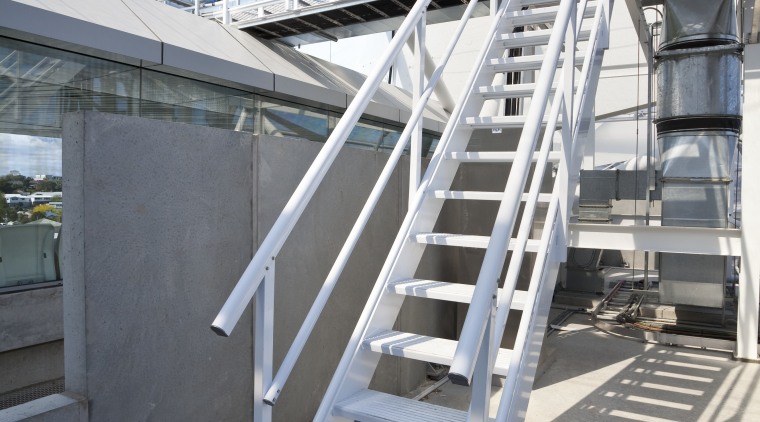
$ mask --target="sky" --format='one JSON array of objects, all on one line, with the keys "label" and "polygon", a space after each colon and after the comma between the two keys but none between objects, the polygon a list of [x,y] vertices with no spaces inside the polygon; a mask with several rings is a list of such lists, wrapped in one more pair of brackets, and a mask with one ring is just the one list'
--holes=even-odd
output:
[{"label": "sky", "polygon": [[11,134],[0,133],[0,175],[4,175],[13,170],[19,171],[22,175],[31,176],[43,174],[52,175],[62,175],[62,158],[61,139]]}]

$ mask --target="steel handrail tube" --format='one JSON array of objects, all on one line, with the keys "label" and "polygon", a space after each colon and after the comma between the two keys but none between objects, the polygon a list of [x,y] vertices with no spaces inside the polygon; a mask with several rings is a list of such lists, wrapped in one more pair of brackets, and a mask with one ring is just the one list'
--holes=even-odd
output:
[{"label": "steel handrail tube", "polygon": [[[497,308],[495,338],[491,341],[492,357],[497,355],[507,322],[510,308],[519,275],[520,264],[523,258],[537,204],[537,200],[543,180],[555,131],[545,130],[532,178],[528,196],[518,232],[516,243],[517,247],[513,252],[508,267],[502,292],[499,299]],[[560,107],[564,105],[564,80],[560,80],[555,93],[548,121],[547,128],[554,127],[559,117]],[[581,32],[581,26],[588,0],[583,0],[578,7],[576,35]]]},{"label": "steel handrail tube", "polygon": [[[565,223],[557,221],[559,208],[558,180],[556,180],[552,191],[553,195],[544,225],[536,263],[534,268],[541,268],[541,271],[534,271],[530,283],[527,302],[525,306],[526,310],[534,307],[547,262],[549,248],[557,230],[558,225]],[[520,322],[503,391],[512,392],[519,381],[518,376],[527,340],[527,331],[534,315],[532,314],[528,317],[523,316]],[[599,8],[596,12],[587,50],[587,54],[579,84],[578,90],[585,93],[585,87],[588,83],[592,58],[597,48],[598,40],[607,33],[600,36],[600,25],[603,14],[609,6],[608,2],[602,1]],[[498,411],[496,420],[506,420],[509,409],[513,406],[512,397],[502,396]],[[584,99],[582,95],[578,95],[574,105],[575,111],[580,118]],[[577,139],[579,129],[582,119],[578,118],[573,129],[573,139]],[[573,155],[574,160],[578,160],[577,155]],[[606,27],[604,31],[608,31],[610,27]],[[499,322],[497,314],[497,325]],[[491,347],[498,347],[498,344]]]},{"label": "steel handrail tube", "polygon": [[272,227],[211,326],[212,330],[221,336],[229,336],[262,281],[267,264],[275,258],[341,149],[351,131],[363,113],[377,89],[384,79],[384,75],[403,46],[417,22],[431,0],[418,0],[403,22],[383,55],[371,72],[310,167]]},{"label": "steel handrail tube", "polygon": [[[495,335],[491,342],[492,354],[494,360],[499,349],[508,318],[510,308],[520,271],[522,259],[523,259],[533,220],[537,206],[538,198],[546,169],[554,135],[554,131],[547,129],[544,134],[530,187],[516,241],[516,246],[512,253],[508,267],[502,292],[498,299],[497,312],[495,326]],[[564,103],[563,95],[564,87],[564,81],[560,81],[556,90],[547,128],[554,127],[559,117],[560,110]]]},{"label": "steel handrail tube", "polygon": [[[450,117],[443,134],[415,196],[403,221],[388,255],[393,258],[398,256],[414,221],[413,215],[421,206],[425,197],[425,193],[434,177],[448,147],[455,130],[459,123],[464,105],[477,77],[478,72],[473,70],[469,76],[455,108]],[[331,410],[330,406],[338,392],[342,381],[336,381],[344,378],[355,352],[358,348],[374,310],[375,309],[365,309],[361,314],[344,353],[335,371],[335,375],[326,392],[314,420],[322,421]],[[395,264],[395,260],[387,259],[379,274],[375,285],[368,299],[367,303],[377,303],[380,296],[385,286],[382,281],[386,280]],[[494,38],[498,25],[498,19],[494,18],[487,33],[489,37]],[[500,5],[496,16],[502,17],[512,0],[505,0]],[[485,43],[478,56],[477,62],[482,63],[489,51]]]},{"label": "steel handrail tube", "polygon": [[270,405],[274,405],[310,335],[350,257],[398,163],[417,123],[421,120],[425,107],[431,96],[453,52],[454,48],[475,8],[478,2],[472,1],[466,9],[441,61],[432,74],[411,116],[360,213],[326,279],[285,357],[264,398],[265,402]]},{"label": "steel handrail tube", "polygon": [[483,340],[492,297],[496,291],[500,274],[508,249],[517,214],[517,208],[513,205],[519,203],[522,195],[543,117],[571,13],[575,0],[562,0],[557,15],[540,71],[539,78],[520,139],[510,173],[485,256],[448,376],[454,384],[470,385],[475,365],[475,359]]}]

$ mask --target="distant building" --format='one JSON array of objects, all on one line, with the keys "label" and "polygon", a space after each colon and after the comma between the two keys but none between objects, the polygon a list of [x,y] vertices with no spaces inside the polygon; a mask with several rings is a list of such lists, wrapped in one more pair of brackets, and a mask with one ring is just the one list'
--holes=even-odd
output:
[{"label": "distant building", "polygon": [[5,194],[4,197],[8,205],[19,208],[26,208],[31,207],[32,203],[32,199],[28,196],[17,194]]}]

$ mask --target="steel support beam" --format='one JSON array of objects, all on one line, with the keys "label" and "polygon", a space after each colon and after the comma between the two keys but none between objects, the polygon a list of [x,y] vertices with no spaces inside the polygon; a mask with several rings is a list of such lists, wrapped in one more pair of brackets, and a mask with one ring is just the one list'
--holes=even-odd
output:
[{"label": "steel support beam", "polygon": [[741,193],[742,207],[741,269],[739,283],[736,358],[750,360],[758,360],[758,324],[760,309],[760,220],[760,182],[760,169],[757,165],[757,161],[760,157],[760,145],[757,141],[760,136],[760,44],[750,44],[745,47],[744,92],[743,140],[742,153],[742,189]]},{"label": "steel support beam", "polygon": [[636,251],[652,251],[694,254],[730,256],[739,256],[742,249],[742,231],[734,229],[698,228],[693,227],[629,226],[590,224],[577,223],[569,225],[568,247]]}]

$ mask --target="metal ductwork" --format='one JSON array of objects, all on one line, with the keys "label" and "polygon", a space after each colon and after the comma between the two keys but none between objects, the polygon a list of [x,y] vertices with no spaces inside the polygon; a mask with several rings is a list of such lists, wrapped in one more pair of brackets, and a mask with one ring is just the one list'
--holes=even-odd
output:
[{"label": "metal ductwork", "polygon": [[[657,138],[661,154],[662,176],[662,225],[717,228],[727,228],[728,191],[731,180],[730,169],[741,123],[741,72],[742,48],[738,42],[735,0],[665,0],[663,33],[655,64],[657,79]],[[660,257],[660,301],[664,303],[716,307],[723,307],[726,257],[662,253]]]}]

